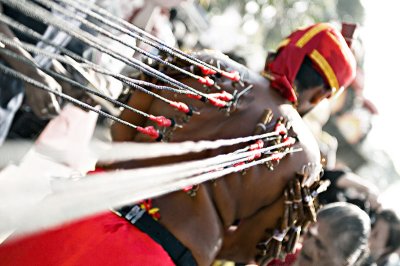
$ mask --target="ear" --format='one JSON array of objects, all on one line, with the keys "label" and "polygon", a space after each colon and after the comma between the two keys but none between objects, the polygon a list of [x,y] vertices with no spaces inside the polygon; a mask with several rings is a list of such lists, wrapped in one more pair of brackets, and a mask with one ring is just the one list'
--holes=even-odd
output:
[{"label": "ear", "polygon": [[327,90],[323,87],[320,87],[316,88],[314,93],[313,94],[311,98],[310,103],[314,105],[318,104],[320,101],[328,97],[331,93],[331,92]]}]

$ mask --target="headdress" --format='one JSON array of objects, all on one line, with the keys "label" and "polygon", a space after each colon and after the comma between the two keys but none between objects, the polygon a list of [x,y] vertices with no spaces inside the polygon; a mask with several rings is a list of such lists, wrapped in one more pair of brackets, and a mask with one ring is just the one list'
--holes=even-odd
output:
[{"label": "headdress", "polygon": [[328,23],[318,23],[306,28],[300,29],[294,32],[288,37],[282,41],[277,50],[277,56],[270,62],[267,61],[264,72],[271,80],[271,87],[280,91],[285,98],[294,103],[298,100],[295,93],[294,82],[297,74],[305,57],[308,56],[312,62],[314,67],[321,75],[332,90],[332,95],[349,85],[355,77],[356,69],[356,62],[353,54],[341,33]]}]

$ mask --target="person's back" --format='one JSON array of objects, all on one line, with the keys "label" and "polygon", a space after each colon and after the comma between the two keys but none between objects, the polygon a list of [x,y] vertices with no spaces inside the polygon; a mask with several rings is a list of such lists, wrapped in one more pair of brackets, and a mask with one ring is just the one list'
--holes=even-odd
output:
[{"label": "person's back", "polygon": [[[284,199],[282,192],[287,184],[306,165],[319,166],[320,160],[318,147],[312,135],[305,126],[298,112],[290,103],[294,98],[283,92],[283,86],[271,88],[269,81],[258,74],[250,71],[230,60],[207,53],[199,58],[206,62],[217,62],[228,71],[236,70],[240,72],[245,84],[254,86],[239,99],[235,110],[228,116],[214,107],[195,100],[188,100],[183,96],[166,92],[161,94],[177,101],[183,100],[201,114],[192,116],[189,122],[173,132],[168,140],[178,142],[188,140],[212,140],[251,136],[265,109],[270,109],[276,118],[282,116],[288,118],[293,127],[290,136],[297,136],[298,141],[295,147],[302,147],[302,152],[287,155],[274,170],[270,171],[264,166],[251,167],[243,177],[240,173],[233,174],[210,183],[202,184],[197,192],[198,197],[194,199],[189,197],[183,192],[177,192],[153,200],[154,206],[159,207],[162,218],[160,222],[181,239],[188,248],[193,251],[196,259],[200,257],[206,258],[216,252],[220,245],[223,233],[224,241],[222,249],[218,254],[219,258],[245,262],[252,262],[258,252],[256,246],[264,236],[267,229],[274,229],[283,214]],[[344,76],[338,76],[336,82],[324,82],[324,78],[315,78],[315,81],[309,81],[311,72],[315,76],[315,69],[305,67],[311,63],[301,65],[306,58],[297,58],[298,70],[291,74],[294,82],[297,71],[301,77],[296,77],[296,86],[306,89],[310,88],[310,92],[299,92],[300,112],[304,114],[321,99],[339,90],[339,85],[346,85],[352,77],[352,61],[342,68]],[[183,120],[181,115],[172,109],[165,108],[164,103],[136,91],[130,99],[129,105],[145,110],[151,114],[174,118],[179,123]],[[113,130],[115,141],[148,141],[148,138],[125,127],[116,124]],[[230,152],[233,150],[226,149],[184,157],[153,160],[150,165],[161,163],[192,159]],[[120,116],[124,119],[144,127],[152,124],[148,121],[144,121],[126,111]],[[232,95],[236,89],[229,80],[217,85]],[[146,166],[141,162],[120,164],[116,167],[131,167]],[[329,28],[325,23],[309,31],[316,35],[324,29]],[[272,70],[279,72],[284,66],[280,57]],[[236,231],[232,233],[227,229],[237,221],[240,221]],[[196,88],[197,82],[186,78],[185,83]],[[192,217],[188,227],[186,217]],[[271,79],[276,86],[277,78]],[[200,236],[205,242],[198,242]],[[314,37],[309,34],[308,40]],[[339,65],[333,65],[336,69]],[[216,247],[213,243],[219,243]]]},{"label": "person's back", "polygon": [[[210,265],[217,256],[236,260],[249,262],[254,261],[257,252],[256,245],[264,235],[266,229],[274,229],[283,213],[284,199],[282,192],[290,180],[307,165],[315,165],[317,170],[320,160],[318,147],[312,135],[293,106],[284,99],[274,90],[270,89],[268,80],[260,75],[249,70],[220,54],[206,54],[198,57],[206,62],[208,58],[219,58],[221,64],[227,66],[227,71],[238,70],[243,77],[244,89],[249,85],[254,86],[239,98],[235,107],[229,114],[215,107],[193,99],[185,99],[185,102],[201,114],[192,116],[190,120],[171,134],[170,141],[177,142],[188,140],[211,140],[244,137],[253,135],[257,125],[266,109],[272,110],[273,116],[272,122],[267,127],[267,132],[274,130],[275,122],[281,117],[286,118],[291,126],[288,136],[296,137],[297,141],[293,148],[301,148],[301,151],[287,155],[275,166],[273,171],[264,165],[256,166],[249,169],[246,174],[238,172],[211,182],[200,184],[194,197],[183,191],[174,192],[152,200],[152,206],[158,208],[161,218],[158,222],[166,227],[184,246],[190,250],[198,265]],[[223,248],[223,239],[227,237],[231,226],[240,221],[246,226],[237,231],[237,235],[230,236],[233,245],[251,225],[251,237],[246,240],[248,250],[241,249],[239,253],[235,252],[229,240],[225,242]],[[145,112],[172,118],[179,123],[185,117],[172,108],[166,108],[164,103],[151,99]],[[240,147],[223,148],[216,151],[165,159],[169,163],[209,157],[234,151]],[[164,159],[138,162],[131,162],[110,166],[112,168],[130,168],[163,163]],[[246,219],[257,214],[262,209],[263,221],[257,224],[247,223]],[[140,142],[149,141],[143,133],[135,135],[129,129],[126,134],[134,136],[134,140]],[[234,88],[229,81],[220,85],[227,93],[233,93]],[[143,105],[143,98],[135,92],[131,100]],[[195,88],[202,86],[187,80],[181,80]],[[166,92],[161,92],[160,96],[171,96]],[[151,122],[145,121],[141,126],[146,127]],[[316,171],[313,176],[317,179],[320,171]],[[178,95],[175,100],[180,100]],[[130,112],[131,118],[135,119]],[[102,221],[101,217],[98,222]]]},{"label": "person's back", "polygon": [[[319,165],[320,160],[318,147],[312,135],[293,106],[280,96],[275,90],[271,90],[267,79],[221,55],[205,53],[205,57],[199,56],[205,63],[211,59],[220,60],[220,64],[227,67],[226,71],[238,70],[244,78],[245,88],[248,84],[254,86],[239,98],[236,108],[229,115],[215,107],[193,99],[184,99],[185,96],[176,95],[175,101],[183,101],[197,110],[201,114],[192,116],[190,120],[171,134],[169,141],[173,142],[226,139],[251,136],[266,109],[270,109],[273,114],[273,120],[283,117],[287,118],[292,127],[288,136],[297,136],[298,141],[293,148],[302,148],[302,151],[287,155],[271,172],[265,165],[251,167],[244,176],[241,172],[235,173],[208,183],[201,184],[196,197],[190,197],[184,192],[177,192],[153,200],[153,204],[158,207],[162,218],[160,222],[175,235],[185,234],[191,236],[183,243],[191,250],[204,250],[204,254],[198,256],[205,257],[217,252],[217,248],[211,243],[216,243],[235,221],[245,219],[255,214],[259,210],[279,200],[283,202],[282,192],[288,181],[294,177],[307,164]],[[153,99],[146,110],[152,114],[173,118],[177,121],[182,121],[184,116],[172,108],[165,108],[165,103]],[[274,228],[278,218],[283,214],[275,208],[270,214],[269,221],[265,224],[259,224],[259,230],[254,230],[254,243],[249,243],[249,256],[253,258],[260,235],[267,228]],[[175,160],[185,161],[200,157],[204,158],[221,154],[225,154],[233,151],[231,147],[203,153],[180,157]],[[228,80],[222,84],[218,83],[222,90],[232,94],[235,89]],[[130,105],[138,102],[143,103],[140,93],[134,92]],[[133,140],[139,142],[148,141],[147,137],[142,134],[137,134]],[[143,166],[143,162],[124,163],[123,167],[132,167]],[[152,165],[160,163],[165,160],[173,162],[174,158],[165,158],[157,161],[151,160]],[[183,81],[194,88],[200,87],[195,82],[188,80]],[[191,217],[192,226],[187,227],[187,217]],[[170,98],[172,94],[164,91],[161,95]],[[204,240],[209,239],[209,243],[195,241],[200,238]],[[147,121],[142,127],[151,125],[152,121]],[[186,228],[192,232],[184,232],[183,228]],[[134,136],[134,132],[130,132],[129,136]],[[196,214],[200,212],[201,216]],[[225,254],[230,256],[234,254]]]}]

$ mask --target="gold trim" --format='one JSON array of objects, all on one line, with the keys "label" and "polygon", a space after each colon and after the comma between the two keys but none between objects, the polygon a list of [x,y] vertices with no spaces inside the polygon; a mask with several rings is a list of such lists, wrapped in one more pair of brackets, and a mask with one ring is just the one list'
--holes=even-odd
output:
[{"label": "gold trim", "polygon": [[296,42],[296,46],[300,48],[301,48],[305,45],[316,35],[325,29],[329,28],[329,25],[325,23],[324,23],[317,26],[316,26],[309,30]]},{"label": "gold trim", "polygon": [[272,81],[273,80],[275,80],[275,77],[268,72],[267,71],[263,71],[262,73],[261,71],[261,74],[263,77],[268,79]]},{"label": "gold trim", "polygon": [[317,50],[313,50],[311,54],[310,55],[311,59],[318,65],[326,77],[330,86],[332,89],[332,94],[335,94],[336,92],[339,88],[339,84],[335,73],[332,68],[328,62]]}]

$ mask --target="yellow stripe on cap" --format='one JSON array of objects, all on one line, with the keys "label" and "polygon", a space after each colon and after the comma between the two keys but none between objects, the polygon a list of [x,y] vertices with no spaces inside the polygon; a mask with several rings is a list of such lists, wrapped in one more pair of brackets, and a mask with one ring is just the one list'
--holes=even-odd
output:
[{"label": "yellow stripe on cap", "polygon": [[325,76],[329,84],[332,89],[332,94],[335,94],[336,92],[339,88],[339,84],[336,76],[335,73],[332,68],[328,62],[317,50],[313,50],[310,56],[313,62],[317,64]]},{"label": "yellow stripe on cap", "polygon": [[329,24],[323,23],[314,27],[309,30],[296,42],[296,46],[300,48],[301,48],[307,44],[313,37],[322,31],[330,27]]}]

